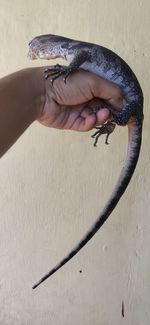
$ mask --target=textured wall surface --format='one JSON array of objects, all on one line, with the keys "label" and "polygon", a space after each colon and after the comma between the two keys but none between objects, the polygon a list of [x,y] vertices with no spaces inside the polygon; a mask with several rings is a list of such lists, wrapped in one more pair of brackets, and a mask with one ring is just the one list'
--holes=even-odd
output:
[{"label": "textured wall surface", "polygon": [[[82,236],[93,222],[109,196],[121,169],[126,150],[127,140],[127,129],[118,127],[111,139],[110,147],[105,146],[102,138],[96,150],[92,145],[91,132],[84,134],[72,132],[64,132],[46,128],[35,122],[0,161],[0,325],[77,325],[114,325],[118,324],[139,325],[150,325],[150,211],[149,207],[150,197],[150,147],[149,143],[150,131],[150,40],[149,36],[150,24],[149,14],[150,4],[148,0],[121,1],[117,0],[25,0],[0,0],[0,47],[1,77],[16,70],[34,65],[44,65],[44,62],[30,62],[27,58],[28,43],[34,36],[45,33],[54,33],[101,44],[117,52],[130,64],[140,81],[145,97],[145,115],[142,151],[136,172],[127,191],[108,221],[88,245],[68,264],[35,291],[31,289],[32,285],[59,260]],[[121,314],[122,301],[124,301],[124,320]]]}]

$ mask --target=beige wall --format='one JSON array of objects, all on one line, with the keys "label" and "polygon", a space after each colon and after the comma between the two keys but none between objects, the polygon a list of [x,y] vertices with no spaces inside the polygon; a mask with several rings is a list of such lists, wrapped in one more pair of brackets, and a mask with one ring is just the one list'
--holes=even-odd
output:
[{"label": "beige wall", "polygon": [[[0,325],[74,325],[79,324],[92,325],[116,325],[120,324],[137,325],[148,325],[150,321],[150,213],[149,209],[150,197],[149,187],[150,179],[150,133],[149,129],[150,119],[150,40],[149,36],[150,26],[150,4],[148,0],[104,0],[0,0],[0,50],[1,76],[34,64],[26,58],[29,40],[38,34],[51,33],[98,43],[115,50],[119,54],[131,65],[140,81],[145,95],[145,115],[143,145],[140,159],[136,172],[126,193],[108,221],[90,243],[67,265],[35,291],[31,289],[32,285],[59,260],[82,236],[93,222],[106,201],[114,185],[121,168],[125,154],[127,139],[127,130],[118,127],[111,139],[111,146],[105,147],[102,138],[97,149],[92,146],[91,133],[80,134],[47,129],[36,123],[31,126],[13,147],[0,161]],[[125,306],[125,319],[121,315],[122,299]],[[45,62],[33,63],[41,65]]]}]

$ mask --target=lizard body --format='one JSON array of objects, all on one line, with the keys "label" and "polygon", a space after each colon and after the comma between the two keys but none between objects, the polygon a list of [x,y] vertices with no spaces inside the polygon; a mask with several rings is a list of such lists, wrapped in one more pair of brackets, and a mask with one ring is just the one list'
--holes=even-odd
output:
[{"label": "lizard body", "polygon": [[49,35],[42,35],[34,38],[29,44],[29,57],[33,59],[41,58],[42,59],[52,59],[57,57],[61,57],[65,59],[69,62],[69,65],[65,67],[58,65],[52,68],[46,70],[46,78],[51,77],[52,82],[62,74],[65,82],[68,75],[76,71],[79,67],[87,71],[92,72],[120,86],[123,94],[123,108],[121,112],[116,112],[110,107],[112,116],[112,120],[97,129],[99,129],[94,135],[96,138],[95,144],[97,142],[98,138],[101,134],[107,133],[107,140],[109,134],[113,131],[115,125],[128,125],[128,146],[127,157],[115,188],[110,198],[106,204],[103,210],[91,228],[83,238],[69,254],[65,257],[49,272],[38,282],[33,286],[33,290],[41,283],[54,273],[71,259],[89,241],[100,228],[107,219],[116,206],[127,187],[134,172],[138,159],[140,151],[142,134],[143,114],[143,94],[139,83],[134,73],[124,60],[112,51],[104,47],[90,43],[73,40],[61,36]]}]

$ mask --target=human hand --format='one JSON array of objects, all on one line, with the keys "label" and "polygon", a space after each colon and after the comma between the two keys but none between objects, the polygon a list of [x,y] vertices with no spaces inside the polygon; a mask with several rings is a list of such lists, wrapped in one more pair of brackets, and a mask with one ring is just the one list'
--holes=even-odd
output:
[{"label": "human hand", "polygon": [[[13,73],[0,79],[0,151],[0,158],[6,152],[29,126],[36,120],[46,126],[62,129],[67,129],[79,131],[87,131],[98,125],[103,124],[106,120],[110,119],[110,114],[109,109],[110,106],[119,111],[122,107],[122,95],[119,87],[93,74],[81,70],[68,77],[66,84],[64,82],[62,77],[59,77],[52,86],[49,80],[44,80],[44,67],[39,67],[35,68],[28,68]],[[93,111],[98,105],[98,110]],[[104,108],[99,110],[99,106]]]},{"label": "human hand", "polygon": [[[66,83],[64,83],[63,79],[64,78],[60,77],[54,81],[53,86],[49,80],[45,81],[45,103],[43,108],[38,119],[39,122],[46,126],[61,129],[67,129],[79,131],[86,131],[91,130],[94,126],[103,124],[107,120],[110,118],[110,112],[108,108],[110,106],[119,111],[121,110],[122,106],[122,94],[120,88],[116,85],[106,80],[88,72],[82,71],[84,70],[79,70],[72,75],[68,77]],[[93,112],[95,105],[100,107],[101,109],[96,112],[97,113]],[[44,74],[45,67],[43,70],[43,76]]]}]

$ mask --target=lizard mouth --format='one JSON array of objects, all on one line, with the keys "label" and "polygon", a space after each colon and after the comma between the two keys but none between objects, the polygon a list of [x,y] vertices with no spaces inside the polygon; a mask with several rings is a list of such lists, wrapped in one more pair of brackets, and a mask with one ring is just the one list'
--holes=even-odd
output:
[{"label": "lizard mouth", "polygon": [[29,49],[28,55],[28,59],[29,58],[32,60],[38,59],[38,55],[34,52],[32,51],[34,50]]},{"label": "lizard mouth", "polygon": [[56,59],[58,56],[58,58],[61,56],[54,54],[56,53],[48,53],[41,51],[40,50],[37,54],[33,49],[29,48],[28,57],[28,58],[32,60],[39,59],[48,59],[46,60],[52,59]]}]

